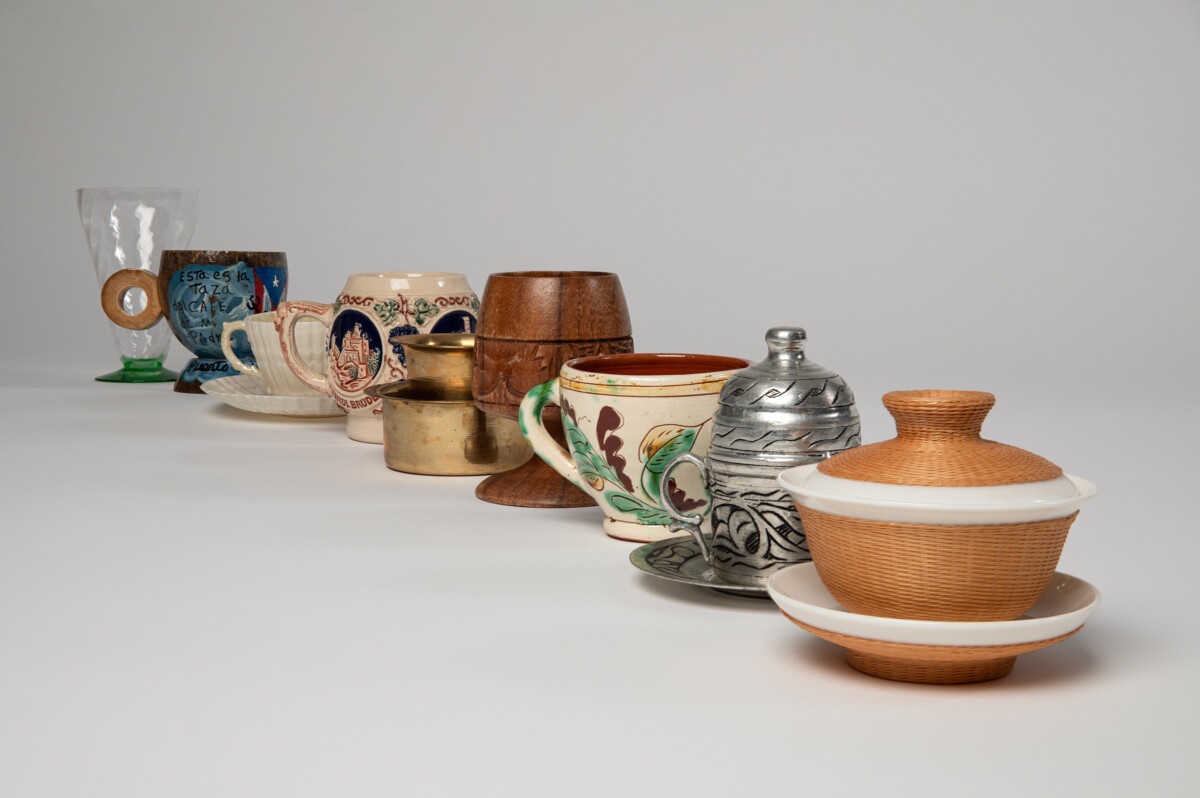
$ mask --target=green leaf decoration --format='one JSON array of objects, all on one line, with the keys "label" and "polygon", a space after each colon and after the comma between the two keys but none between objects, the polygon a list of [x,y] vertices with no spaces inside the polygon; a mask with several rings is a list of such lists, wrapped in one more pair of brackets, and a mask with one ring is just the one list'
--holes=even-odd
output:
[{"label": "green leaf decoration", "polygon": [[400,312],[398,304],[394,299],[381,303],[374,304],[374,310],[384,325],[390,325]]},{"label": "green leaf decoration", "polygon": [[691,450],[697,434],[696,429],[685,429],[683,432],[666,443],[651,457],[646,461],[645,468],[657,474],[661,474],[671,460],[678,455]]},{"label": "green leaf decoration", "polygon": [[[555,379],[537,385],[530,389],[529,393],[534,394],[536,398],[533,415],[540,419],[543,408],[550,402],[554,386],[557,380]],[[520,429],[526,437],[530,434],[523,415],[519,417]]]},{"label": "green leaf decoration", "polygon": [[605,494],[605,498],[609,505],[619,511],[634,515],[642,524],[670,524],[671,518],[660,508],[646,503],[634,496],[628,494],[611,491]]},{"label": "green leaf decoration", "polygon": [[641,481],[643,489],[657,502],[661,497],[661,475],[670,461],[678,455],[691,450],[698,432],[694,429],[686,429],[658,449],[645,463]]},{"label": "green leaf decoration", "polygon": [[430,303],[425,298],[420,298],[415,301],[413,306],[415,317],[415,324],[419,327],[423,325],[427,319],[436,316],[440,313],[440,308]]},{"label": "green leaf decoration", "polygon": [[657,474],[647,469],[643,469],[640,482],[642,488],[645,493],[656,501],[661,501],[661,474]]},{"label": "green leaf decoration", "polygon": [[604,459],[600,453],[596,451],[587,437],[577,425],[564,415],[563,424],[569,451],[573,456],[582,478],[590,483],[595,483],[599,480],[605,480],[620,485],[619,477]]}]

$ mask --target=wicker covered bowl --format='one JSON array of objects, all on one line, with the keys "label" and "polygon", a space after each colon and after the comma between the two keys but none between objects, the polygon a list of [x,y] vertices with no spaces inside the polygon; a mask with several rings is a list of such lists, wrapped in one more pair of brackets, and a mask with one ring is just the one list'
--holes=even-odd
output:
[{"label": "wicker covered bowl", "polygon": [[884,617],[941,621],[1003,621],[1017,619],[1037,601],[1053,576],[1068,532],[1082,502],[1097,492],[1095,486],[1024,450],[980,438],[983,419],[996,400],[989,393],[961,391],[908,391],[888,393],[882,400],[897,422],[897,438],[840,453],[825,461],[783,471],[778,480],[796,501],[819,577],[836,600],[850,612]]}]

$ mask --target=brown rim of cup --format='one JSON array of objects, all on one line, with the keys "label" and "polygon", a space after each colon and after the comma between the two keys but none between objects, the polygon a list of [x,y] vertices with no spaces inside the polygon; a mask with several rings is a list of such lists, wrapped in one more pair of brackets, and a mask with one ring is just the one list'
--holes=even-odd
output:
[{"label": "brown rim of cup", "polygon": [[614,272],[596,271],[566,271],[532,270],[530,271],[519,271],[494,273],[488,278],[525,279],[554,278],[583,278],[616,276]]},{"label": "brown rim of cup", "polygon": [[681,353],[629,353],[581,357],[568,361],[565,366],[579,371],[617,376],[678,376],[740,370],[749,366],[750,362],[744,359],[724,356]]}]

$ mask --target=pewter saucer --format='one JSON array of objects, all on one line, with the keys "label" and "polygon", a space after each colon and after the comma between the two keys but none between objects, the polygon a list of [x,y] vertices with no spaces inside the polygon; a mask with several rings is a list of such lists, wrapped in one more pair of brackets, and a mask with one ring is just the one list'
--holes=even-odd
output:
[{"label": "pewter saucer", "polygon": [[769,598],[766,586],[748,586],[729,583],[717,577],[712,568],[704,559],[695,540],[689,534],[652,542],[635,549],[630,555],[630,561],[637,567],[650,575],[673,581],[710,588],[720,592],[743,597],[760,598]]},{"label": "pewter saucer", "polygon": [[331,398],[321,395],[295,396],[280,396],[267,394],[262,382],[255,377],[244,375],[237,375],[210,380],[200,385],[203,392],[228,405],[244,411],[274,415],[301,417],[331,417],[345,414]]}]

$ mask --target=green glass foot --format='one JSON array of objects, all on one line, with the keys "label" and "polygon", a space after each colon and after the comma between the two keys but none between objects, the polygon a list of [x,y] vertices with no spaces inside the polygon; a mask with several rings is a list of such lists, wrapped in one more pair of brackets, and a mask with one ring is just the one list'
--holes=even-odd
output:
[{"label": "green glass foot", "polygon": [[178,378],[178,373],[162,367],[162,360],[123,358],[123,368],[107,374],[96,377],[96,381],[126,383],[138,383],[171,382]]}]

